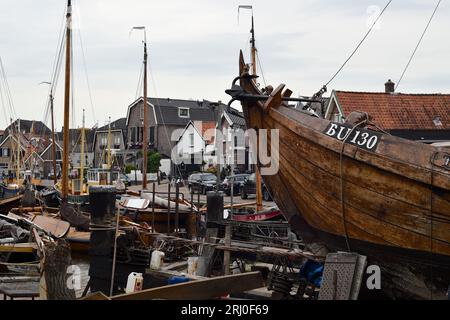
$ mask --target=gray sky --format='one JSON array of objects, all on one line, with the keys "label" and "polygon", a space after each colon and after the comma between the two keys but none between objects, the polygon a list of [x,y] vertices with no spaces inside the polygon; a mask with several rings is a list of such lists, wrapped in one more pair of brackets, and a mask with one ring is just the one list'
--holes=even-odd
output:
[{"label": "gray sky", "polygon": [[[242,4],[254,4],[257,41],[265,79],[274,86],[284,83],[297,94],[311,95],[325,83],[343,62],[368,29],[369,20],[388,2],[377,0],[257,0],[253,1],[185,0],[158,1],[151,0],[73,0],[75,29],[74,40],[75,98],[76,125],[81,124],[81,109],[86,108],[87,125],[92,125],[97,121],[103,126],[110,115],[114,119],[126,116],[127,106],[135,99],[142,59],[141,33],[128,34],[132,26],[146,25],[149,45],[149,56],[152,74],[148,95],[185,99],[203,99],[229,101],[225,91],[237,73],[238,52],[242,47],[248,57],[248,38],[250,27],[250,12],[241,12],[239,26],[237,20],[237,5]],[[43,120],[47,92],[48,88],[37,83],[50,80],[62,20],[66,4],[66,0],[1,0],[0,8],[0,52],[8,77],[17,114],[21,118]],[[435,0],[394,0],[380,23],[337,79],[329,86],[329,90],[382,91],[387,78],[397,81],[436,4]],[[450,30],[450,4],[444,0],[407,74],[399,88],[400,92],[450,92],[449,63],[450,45],[446,31]],[[55,106],[58,128],[62,122],[62,76],[56,94]],[[80,33],[82,41],[95,112],[92,111],[81,52]],[[0,129],[7,123],[1,110]]]}]

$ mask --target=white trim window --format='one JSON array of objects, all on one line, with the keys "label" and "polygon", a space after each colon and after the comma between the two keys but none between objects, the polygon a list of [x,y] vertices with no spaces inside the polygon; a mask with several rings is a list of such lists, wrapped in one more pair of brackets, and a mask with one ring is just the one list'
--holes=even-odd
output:
[{"label": "white trim window", "polygon": [[178,108],[178,116],[181,118],[189,118],[190,116],[190,112],[189,108]]},{"label": "white trim window", "polygon": [[194,133],[189,133],[189,145],[191,148],[194,147]]}]

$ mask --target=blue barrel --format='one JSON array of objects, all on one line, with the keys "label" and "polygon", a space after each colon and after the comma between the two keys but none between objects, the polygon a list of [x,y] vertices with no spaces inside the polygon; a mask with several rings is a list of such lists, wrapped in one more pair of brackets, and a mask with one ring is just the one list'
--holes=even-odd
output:
[{"label": "blue barrel", "polygon": [[168,285],[171,285],[181,283],[189,282],[190,280],[190,279],[184,276],[173,276],[168,279]]}]

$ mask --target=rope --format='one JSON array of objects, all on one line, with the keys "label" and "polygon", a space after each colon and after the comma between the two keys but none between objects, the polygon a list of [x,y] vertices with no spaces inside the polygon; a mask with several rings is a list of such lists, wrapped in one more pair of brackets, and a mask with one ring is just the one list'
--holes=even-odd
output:
[{"label": "rope", "polygon": [[114,239],[114,246],[113,257],[112,272],[111,279],[110,292],[110,296],[113,296],[114,280],[115,276],[115,272],[117,253],[117,242],[119,227],[119,220],[120,213],[119,209],[117,209],[116,214],[116,223]]},{"label": "rope", "polygon": [[409,67],[421,43],[433,19],[437,11],[442,0],[438,0],[437,4],[425,28],[413,52],[407,64],[404,69],[402,74],[395,87],[395,91],[397,91],[397,89]]},{"label": "rope", "polygon": [[388,2],[381,12],[372,25],[368,31],[364,36],[350,55],[338,70],[324,86],[328,86],[337,76],[358,50],[363,43],[369,35],[381,17],[389,6],[393,0],[389,0]]},{"label": "rope", "polygon": [[[430,191],[430,274],[431,278],[429,279],[433,279],[433,235],[432,237],[433,231],[433,199],[434,177],[434,173],[435,161],[439,153],[440,152],[435,152],[432,157],[431,160],[431,164]],[[430,299],[433,300],[433,291],[431,287],[430,292]]]},{"label": "rope", "polygon": [[[366,119],[356,124],[346,136],[343,141],[340,153],[340,186],[341,204],[342,224],[343,222],[344,234],[347,248],[348,252],[351,252],[350,242],[349,239],[345,213],[345,206],[344,189],[343,166],[343,155],[346,143],[349,138],[356,128],[368,122],[368,120]],[[366,112],[367,117],[368,119],[368,115]]]}]

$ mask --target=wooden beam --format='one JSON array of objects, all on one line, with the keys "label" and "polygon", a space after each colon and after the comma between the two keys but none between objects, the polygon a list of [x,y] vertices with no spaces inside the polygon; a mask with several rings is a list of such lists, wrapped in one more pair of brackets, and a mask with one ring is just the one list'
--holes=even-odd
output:
[{"label": "wooden beam", "polygon": [[283,98],[282,93],[284,89],[285,85],[284,84],[280,84],[270,95],[266,102],[264,103],[263,108],[264,112],[268,112],[272,108],[277,107],[283,102]]},{"label": "wooden beam", "polygon": [[215,298],[229,294],[234,293],[242,292],[262,287],[264,286],[262,277],[260,272],[247,273],[199,280],[156,288],[134,293],[120,295],[112,297],[112,300],[148,300],[157,299],[180,300],[202,300]]},{"label": "wooden beam", "polygon": [[99,300],[97,301],[106,300],[111,300],[110,298],[101,292],[96,292],[81,298],[78,300],[93,300],[91,301]]},{"label": "wooden beam", "polygon": [[38,246],[34,243],[17,243],[15,244],[1,244],[0,247],[0,252],[13,253],[32,253],[36,251]]}]

